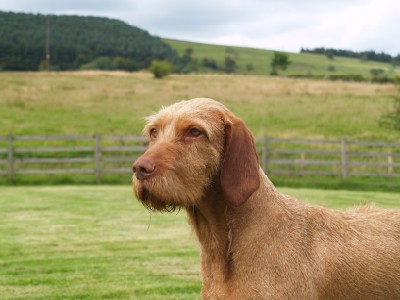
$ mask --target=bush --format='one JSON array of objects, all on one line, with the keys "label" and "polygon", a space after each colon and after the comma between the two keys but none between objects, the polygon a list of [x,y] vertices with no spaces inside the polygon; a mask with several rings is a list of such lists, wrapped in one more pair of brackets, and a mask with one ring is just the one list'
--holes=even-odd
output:
[{"label": "bush", "polygon": [[122,70],[128,71],[130,72],[134,71],[138,69],[138,67],[135,62],[135,61],[131,59],[118,56],[113,59],[113,63],[114,63],[117,69]]},{"label": "bush", "polygon": [[85,64],[80,67],[81,70],[115,70],[116,68],[116,66],[112,59],[108,57],[102,56],[103,57],[98,57],[89,63]]},{"label": "bush", "polygon": [[163,60],[153,60],[149,68],[150,72],[153,73],[154,77],[158,79],[160,79],[172,73],[173,68],[170,62]]}]

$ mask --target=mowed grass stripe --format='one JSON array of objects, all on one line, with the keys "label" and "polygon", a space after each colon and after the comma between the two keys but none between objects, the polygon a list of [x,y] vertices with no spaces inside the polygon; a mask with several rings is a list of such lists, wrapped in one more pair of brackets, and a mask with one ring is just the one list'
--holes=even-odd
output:
[{"label": "mowed grass stripe", "polygon": [[[171,214],[149,214],[134,197],[131,188],[126,186],[60,186],[56,187],[8,187],[0,189],[0,299],[199,299],[201,284],[197,244],[196,239],[190,229],[184,212]],[[382,207],[400,207],[399,194],[379,192],[354,192],[283,188],[282,192],[298,197],[306,202],[341,209],[364,203],[373,202]]]},{"label": "mowed grass stripe", "polygon": [[11,299],[191,299],[195,299],[199,292],[198,256],[193,238],[183,216],[174,217],[166,216],[154,216],[150,219],[149,213],[134,199],[131,188],[105,187],[58,187],[54,188],[6,188],[1,190],[1,206],[7,208],[1,212],[0,233],[0,299]]}]

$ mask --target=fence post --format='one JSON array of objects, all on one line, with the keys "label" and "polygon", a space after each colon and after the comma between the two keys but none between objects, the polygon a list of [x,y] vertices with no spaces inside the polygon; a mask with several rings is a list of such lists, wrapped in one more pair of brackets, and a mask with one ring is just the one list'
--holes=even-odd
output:
[{"label": "fence post", "polygon": [[389,149],[388,152],[387,162],[388,168],[388,174],[393,174],[393,154],[391,149]]},{"label": "fence post", "polygon": [[268,154],[267,156],[268,148],[268,137],[266,136],[263,137],[262,149],[261,166],[265,173],[266,174],[267,174],[268,166]]},{"label": "fence post", "polygon": [[345,138],[341,138],[341,174],[343,179],[345,179],[348,177],[347,162],[347,141]]},{"label": "fence post", "polygon": [[99,184],[101,183],[101,164],[100,166],[101,160],[100,162],[101,157],[100,138],[100,137],[96,132],[94,136],[95,142],[95,169],[96,179],[96,183]]},{"label": "fence post", "polygon": [[8,136],[8,152],[9,176],[9,182],[11,186],[14,182],[14,146],[13,142],[14,138],[11,132]]}]

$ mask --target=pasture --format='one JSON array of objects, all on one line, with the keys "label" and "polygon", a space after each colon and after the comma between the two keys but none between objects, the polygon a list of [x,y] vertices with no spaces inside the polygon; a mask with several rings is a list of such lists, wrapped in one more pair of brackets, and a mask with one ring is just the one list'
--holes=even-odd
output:
[{"label": "pasture", "polygon": [[[196,240],[187,223],[184,212],[175,213],[171,215],[147,212],[134,197],[131,188],[127,186],[60,186],[56,187],[2,187],[0,193],[0,298],[5,300],[30,299],[199,299],[201,283],[197,245]],[[332,208],[343,209],[362,203],[373,202],[382,207],[400,207],[398,194],[381,192],[355,192],[283,188],[282,192],[295,196],[308,203],[317,204]]]},{"label": "pasture", "polygon": [[398,140],[398,132],[379,127],[378,123],[381,116],[392,108],[393,95],[398,92],[393,84],[379,84],[323,81],[324,80],[296,79],[248,75],[173,75],[161,80],[155,80],[149,73],[98,72],[83,72],[59,73],[0,73],[0,135],[6,135],[11,132],[15,135],[83,135],[97,133],[103,135],[133,135],[140,134],[144,123],[143,117],[157,110],[163,105],[170,104],[178,100],[200,97],[210,97],[222,102],[237,115],[245,120],[255,136],[267,135],[271,137],[292,138],[321,138],[338,139],[346,137],[356,140],[383,140],[394,141]]},{"label": "pasture", "polygon": [[[229,56],[235,60],[236,64],[235,73],[240,74],[265,75],[269,75],[272,69],[270,64],[272,60],[274,52],[273,50],[269,50],[241,47],[237,47],[207,44],[167,39],[163,40],[169,44],[182,56],[189,47],[193,50],[192,56],[198,63],[198,73],[213,72],[212,70],[203,66],[201,61],[205,58],[215,60],[218,66],[223,69],[224,65],[225,57]],[[336,57],[329,59],[324,55],[304,53],[287,53],[291,63],[285,71],[279,71],[279,74],[290,75],[305,75],[309,76],[316,75],[352,75],[357,74],[370,79],[372,69],[378,69],[383,71],[385,76],[400,76],[400,68],[393,67],[391,64],[369,61],[362,61],[358,59],[343,57]],[[222,69],[216,72],[223,72]]]}]

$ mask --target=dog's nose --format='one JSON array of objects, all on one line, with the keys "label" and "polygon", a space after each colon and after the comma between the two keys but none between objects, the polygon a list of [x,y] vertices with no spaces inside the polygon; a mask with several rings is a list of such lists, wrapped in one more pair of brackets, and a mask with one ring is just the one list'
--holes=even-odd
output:
[{"label": "dog's nose", "polygon": [[135,174],[136,178],[140,180],[143,180],[151,176],[155,173],[156,167],[156,165],[154,161],[148,158],[144,157],[139,157],[134,163],[132,169]]}]

